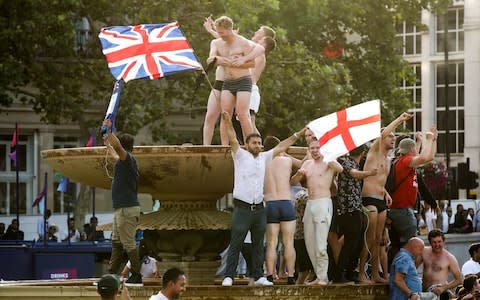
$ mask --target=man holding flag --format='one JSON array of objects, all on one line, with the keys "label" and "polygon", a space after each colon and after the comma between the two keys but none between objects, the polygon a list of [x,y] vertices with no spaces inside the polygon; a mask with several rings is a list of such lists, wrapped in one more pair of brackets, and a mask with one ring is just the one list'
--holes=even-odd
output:
[{"label": "man holding flag", "polygon": [[135,235],[140,213],[140,205],[137,196],[137,187],[139,172],[136,161],[132,154],[134,140],[133,136],[127,134],[123,134],[118,137],[112,132],[112,121],[106,118],[103,123],[107,131],[104,137],[104,142],[108,147],[111,146],[118,158],[114,168],[114,175],[112,183],[112,198],[114,211],[114,215],[112,235],[112,250],[109,268],[109,273],[115,274],[119,274],[121,265],[123,261],[123,250],[125,250],[131,263],[131,275],[125,283],[132,285],[142,285],[142,277],[140,273],[140,262],[138,252],[135,241]]}]

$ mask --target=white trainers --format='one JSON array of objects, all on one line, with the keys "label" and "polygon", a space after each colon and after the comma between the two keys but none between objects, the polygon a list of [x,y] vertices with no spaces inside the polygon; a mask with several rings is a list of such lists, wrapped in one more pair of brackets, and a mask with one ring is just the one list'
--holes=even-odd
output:
[{"label": "white trainers", "polygon": [[232,286],[233,284],[233,279],[229,277],[225,277],[222,282],[222,286]]},{"label": "white trainers", "polygon": [[255,284],[253,285],[262,286],[273,286],[274,284],[274,283],[269,281],[266,277],[261,277],[253,283]]}]

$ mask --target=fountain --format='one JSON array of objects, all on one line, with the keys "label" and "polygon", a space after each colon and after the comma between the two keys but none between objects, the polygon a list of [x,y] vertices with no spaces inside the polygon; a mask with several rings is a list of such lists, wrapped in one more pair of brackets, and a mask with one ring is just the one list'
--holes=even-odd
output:
[{"label": "fountain", "polygon": [[[181,266],[188,272],[191,284],[211,284],[218,266],[218,255],[228,244],[231,217],[229,213],[217,210],[216,200],[233,190],[233,162],[229,147],[225,146],[139,146],[134,148],[133,153],[137,161],[140,172],[138,192],[151,194],[154,199],[159,199],[162,207],[159,211],[140,216],[138,228],[144,231],[144,238],[148,246],[161,260],[166,269],[172,265]],[[93,147],[89,148],[75,148],[48,150],[42,151],[42,157],[51,167],[77,182],[110,190],[112,180],[108,177],[113,173],[114,158],[110,155],[106,155],[106,147]],[[306,150],[301,147],[291,147],[288,153],[302,159]]]}]

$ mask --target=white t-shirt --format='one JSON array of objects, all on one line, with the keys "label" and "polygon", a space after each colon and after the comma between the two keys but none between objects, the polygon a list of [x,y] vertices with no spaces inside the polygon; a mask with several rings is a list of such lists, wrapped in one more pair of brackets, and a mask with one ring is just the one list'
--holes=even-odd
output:
[{"label": "white t-shirt", "polygon": [[[44,232],[44,220],[45,220],[42,216],[37,222],[37,232],[39,236],[39,239],[43,238]],[[48,222],[48,218],[47,221],[46,228],[47,236],[48,234],[49,225]]]},{"label": "white t-shirt", "polygon": [[148,299],[151,300],[170,300],[164,295],[163,295],[161,291],[158,293],[159,294],[153,295]]},{"label": "white t-shirt", "polygon": [[[70,236],[70,242],[79,242],[80,240],[80,234],[78,230],[77,231],[76,229],[74,234]],[[61,235],[60,241],[63,241],[68,239],[68,231],[63,231]]]},{"label": "white t-shirt", "polygon": [[445,233],[447,233],[449,229],[449,218],[447,213],[445,212],[447,211],[442,211],[442,218],[443,216],[442,220],[443,224],[442,225],[442,231]]},{"label": "white t-shirt", "polygon": [[472,259],[469,260],[463,264],[461,271],[463,276],[465,276],[469,274],[476,274],[480,272],[480,263],[475,261]]},{"label": "white t-shirt", "polygon": [[[157,262],[155,258],[148,256],[147,260],[143,260],[141,266],[140,272],[142,275],[142,277],[149,278],[154,278],[157,271]],[[130,270],[131,268],[131,263],[129,260],[126,265]]]}]

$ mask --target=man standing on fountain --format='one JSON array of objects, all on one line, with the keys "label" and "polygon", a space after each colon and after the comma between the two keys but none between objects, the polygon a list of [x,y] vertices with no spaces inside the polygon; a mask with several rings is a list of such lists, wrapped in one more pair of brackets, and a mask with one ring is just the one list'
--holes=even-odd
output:
[{"label": "man standing on fountain", "polygon": [[140,262],[135,241],[135,235],[140,213],[140,205],[137,196],[137,187],[139,172],[136,161],[132,154],[134,140],[133,136],[127,134],[123,134],[118,137],[112,132],[112,121],[106,118],[102,124],[108,128],[107,132],[104,136],[104,144],[113,149],[113,155],[118,157],[117,161],[114,167],[114,175],[112,183],[112,199],[114,211],[114,215],[112,235],[112,251],[109,266],[109,272],[115,274],[119,274],[121,265],[123,261],[123,251],[125,250],[131,263],[131,275],[126,282],[128,285],[142,285],[142,277],[140,273]]},{"label": "man standing on fountain", "polygon": [[222,286],[232,286],[241,247],[248,231],[250,230],[252,241],[252,273],[250,276],[254,278],[254,285],[274,285],[263,276],[264,238],[266,227],[266,213],[264,207],[263,200],[265,169],[266,164],[279,154],[284,152],[304,133],[305,128],[279,143],[275,148],[265,152],[261,152],[262,148],[262,140],[260,135],[256,133],[249,134],[246,138],[246,150],[240,148],[231,120],[231,115],[227,112],[223,112],[222,117],[231,147],[231,151],[234,163],[234,187],[233,191],[234,203],[234,208],[232,216],[231,235],[230,246],[227,255],[227,262],[224,281],[223,279]]}]

